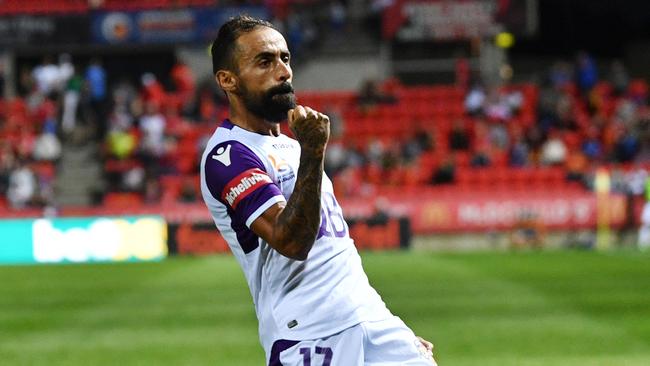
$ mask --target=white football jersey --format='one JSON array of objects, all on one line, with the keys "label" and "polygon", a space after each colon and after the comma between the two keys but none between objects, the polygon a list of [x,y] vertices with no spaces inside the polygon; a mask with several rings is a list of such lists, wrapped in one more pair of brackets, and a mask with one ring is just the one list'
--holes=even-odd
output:
[{"label": "white football jersey", "polygon": [[323,176],[321,200],[321,225],[317,239],[305,261],[293,260],[282,255],[250,230],[251,223],[275,203],[289,200],[295,185],[301,151],[299,143],[285,135],[275,136],[262,135],[242,129],[226,119],[211,137],[203,154],[201,164],[201,188],[203,197],[218,229],[224,237],[243,270],[252,295],[259,323],[260,340],[268,356],[272,344],[278,340],[306,340],[326,337],[364,321],[384,320],[391,315],[378,294],[369,284],[353,241],[348,234],[348,228],[334,195],[332,183],[327,176]]}]

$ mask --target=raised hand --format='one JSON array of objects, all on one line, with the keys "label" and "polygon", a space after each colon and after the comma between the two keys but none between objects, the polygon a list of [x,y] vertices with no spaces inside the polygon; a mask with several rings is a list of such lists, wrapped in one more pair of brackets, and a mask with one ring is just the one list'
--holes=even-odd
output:
[{"label": "raised hand", "polygon": [[330,135],[330,124],[329,117],[308,107],[299,105],[295,108],[288,111],[288,119],[289,127],[303,149],[314,153],[318,155],[323,154]]}]

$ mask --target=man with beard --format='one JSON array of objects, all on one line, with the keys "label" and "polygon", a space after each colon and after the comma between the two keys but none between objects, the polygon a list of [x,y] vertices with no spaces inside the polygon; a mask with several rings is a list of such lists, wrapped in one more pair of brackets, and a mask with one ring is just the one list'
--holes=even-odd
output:
[{"label": "man with beard", "polygon": [[[332,183],[323,172],[325,150],[329,135],[329,117],[308,107],[297,106],[291,82],[290,54],[284,38],[269,22],[239,15],[221,27],[211,50],[215,80],[227,96],[230,104],[230,118],[222,122],[209,140],[201,161],[201,184],[202,194],[218,229],[226,240],[243,270],[253,298],[258,319],[260,337],[269,365],[317,365],[433,365],[430,343],[416,337],[401,320],[390,313],[376,291],[370,286],[339,206],[334,196]],[[280,133],[279,122],[287,119],[296,141]]]}]

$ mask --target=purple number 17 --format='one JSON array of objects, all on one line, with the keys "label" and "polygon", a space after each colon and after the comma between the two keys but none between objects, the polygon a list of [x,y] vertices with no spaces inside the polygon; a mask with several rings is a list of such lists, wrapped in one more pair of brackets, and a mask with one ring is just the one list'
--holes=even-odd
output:
[{"label": "purple number 17", "polygon": [[[322,366],[330,366],[333,355],[332,349],[328,347],[320,347],[316,346],[315,349],[315,353],[323,356],[323,361]],[[311,366],[311,348],[300,348],[300,353],[303,357],[303,366]]]}]

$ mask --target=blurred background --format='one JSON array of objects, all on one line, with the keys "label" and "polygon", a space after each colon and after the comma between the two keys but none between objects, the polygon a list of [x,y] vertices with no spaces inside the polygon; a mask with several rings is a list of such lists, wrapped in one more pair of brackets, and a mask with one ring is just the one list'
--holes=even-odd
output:
[{"label": "blurred background", "polygon": [[[326,167],[356,243],[385,298],[406,318],[418,318],[414,328],[441,345],[442,359],[458,364],[535,365],[545,363],[591,365],[640,365],[649,358],[650,333],[647,258],[642,249],[650,248],[650,206],[643,215],[650,192],[650,109],[648,103],[650,69],[650,2],[585,0],[265,0],[237,1],[191,0],[0,0],[0,264],[158,261],[173,254],[193,257],[163,261],[170,271],[148,264],[77,266],[5,266],[0,272],[6,308],[0,354],[17,364],[68,364],[81,355],[102,354],[92,364],[114,364],[114,357],[96,350],[111,344],[99,342],[88,354],[65,346],[60,331],[78,340],[66,321],[53,328],[35,326],[59,311],[64,319],[78,308],[62,289],[81,291],[85,309],[91,297],[111,296],[115,318],[83,318],[83,332],[98,332],[103,321],[122,319],[127,301],[116,294],[137,282],[130,301],[165,303],[165,293],[179,291],[192,281],[202,302],[226,300],[200,297],[203,290],[222,294],[227,278],[241,294],[243,321],[223,324],[207,315],[219,310],[209,304],[182,325],[199,327],[193,339],[221,338],[198,326],[209,319],[227,334],[245,323],[250,341],[216,346],[198,341],[189,347],[206,358],[180,358],[164,340],[144,356],[136,346],[132,362],[179,364],[245,364],[248,356],[260,365],[260,354],[236,350],[257,346],[252,308],[242,279],[229,256],[202,256],[229,252],[202,201],[198,181],[200,156],[209,136],[228,113],[227,101],[212,79],[209,47],[220,25],[235,14],[245,13],[271,21],[285,35],[291,51],[298,102],[330,115],[333,134],[327,150]],[[544,334],[525,333],[540,326],[518,319],[522,305],[530,315],[556,300],[565,306],[569,295],[578,295],[572,308],[595,312],[607,326],[595,330],[577,314],[579,334],[562,328],[572,321],[560,316]],[[479,333],[456,329],[447,319],[486,309],[506,322],[492,325],[504,332],[481,350]],[[615,328],[622,358],[592,352],[593,347],[615,341],[601,336]],[[422,277],[422,288],[403,289],[403,277],[387,275],[394,267]],[[51,332],[51,349],[23,359],[22,346],[39,347],[42,333]],[[539,336],[557,339],[556,354],[530,347]],[[540,288],[556,281],[590,287],[588,293],[574,288]],[[156,314],[165,319],[188,304],[173,303]],[[122,331],[150,315],[129,313]],[[35,300],[35,288],[57,296],[52,302]],[[422,294],[415,303],[399,303],[416,292]],[[509,353],[502,347],[519,343],[520,353]],[[623,311],[630,323],[613,325]],[[503,277],[532,283],[501,284]],[[603,296],[605,292],[618,293],[621,303]],[[20,333],[32,341],[8,341]],[[460,302],[435,302],[437,298],[455,298]],[[233,272],[214,274],[215,266]],[[220,280],[212,283],[201,270]],[[566,345],[578,341],[587,342],[573,348]]]},{"label": "blurred background", "polygon": [[[170,225],[169,242],[178,244],[177,225],[195,234],[216,236],[209,216],[199,195],[198,163],[204,144],[228,111],[227,101],[212,79],[208,49],[220,25],[233,14],[243,12],[270,20],[285,34],[293,54],[295,81],[299,102],[329,113],[333,121],[333,138],[329,145],[326,168],[348,217],[355,220],[402,218],[402,228],[416,235],[436,236],[437,245],[460,246],[455,233],[475,234],[468,246],[594,246],[598,214],[594,180],[600,168],[608,190],[601,225],[615,229],[615,245],[636,245],[650,157],[648,89],[650,54],[650,5],[643,1],[610,2],[600,1],[272,1],[154,0],[137,2],[118,0],[55,0],[50,2],[3,0],[0,7],[0,216],[13,217],[161,214]],[[380,246],[361,229],[356,238],[360,246]],[[215,237],[208,251],[225,250]],[[403,236],[400,243],[407,246],[412,240]],[[386,246],[400,245],[396,236]]]}]

